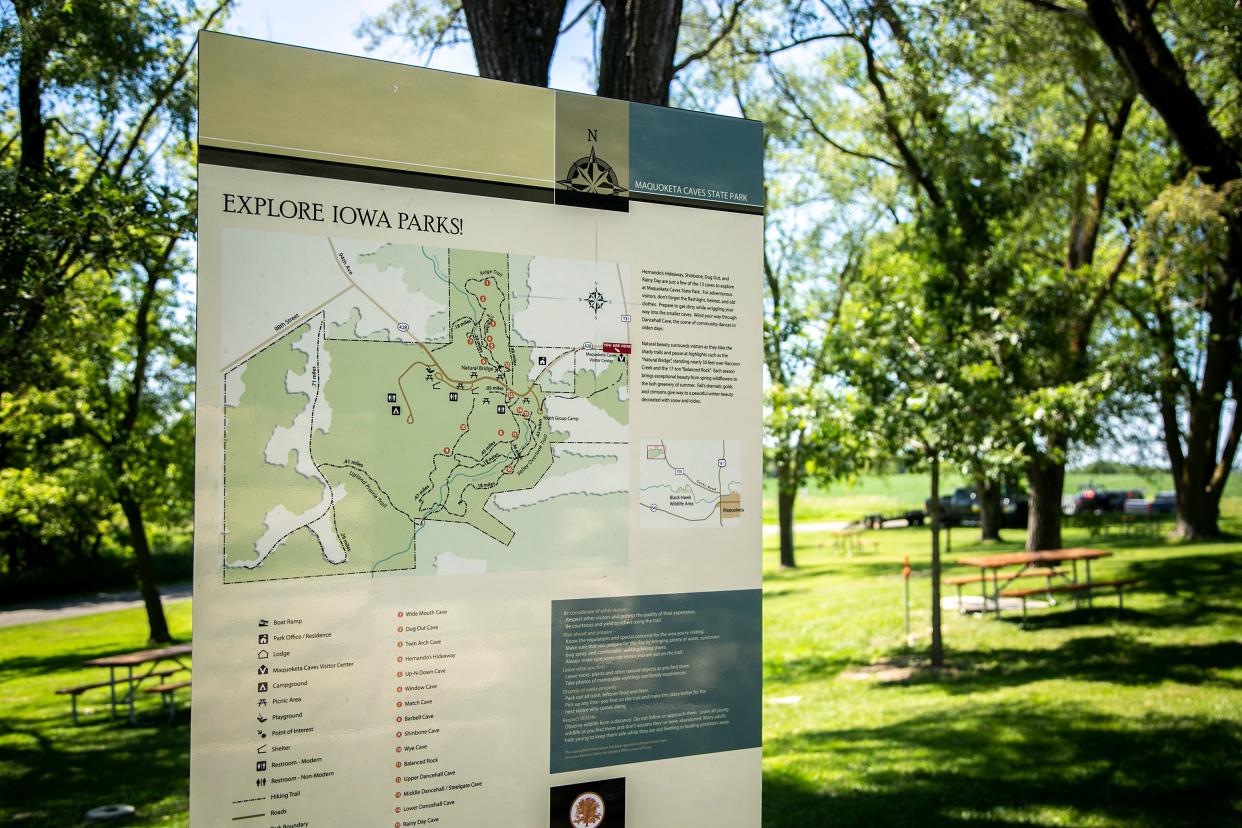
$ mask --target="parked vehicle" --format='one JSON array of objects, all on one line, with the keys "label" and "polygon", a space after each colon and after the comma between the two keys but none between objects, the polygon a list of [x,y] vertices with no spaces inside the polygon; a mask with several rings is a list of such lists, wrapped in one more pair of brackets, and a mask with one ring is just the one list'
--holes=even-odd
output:
[{"label": "parked vehicle", "polygon": [[[962,487],[956,489],[949,495],[940,497],[942,524],[947,526],[978,525],[981,519],[981,506],[974,487]],[[1001,493],[1001,528],[1026,528],[1029,510],[1029,500],[1026,492],[1003,485]],[[930,497],[925,503],[925,510],[930,514]]]},{"label": "parked vehicle", "polygon": [[887,523],[903,522],[909,526],[922,526],[927,518],[926,513],[922,510],[910,510],[901,512],[887,513],[875,513],[864,516],[863,523],[867,529],[883,529]]},{"label": "parked vehicle", "polygon": [[[975,490],[970,487],[961,487],[940,498],[941,524],[948,527],[979,524],[981,510]],[[1001,528],[1026,528],[1029,510],[1029,500],[1026,492],[1003,485],[1001,495]],[[920,526],[930,522],[931,498],[924,502],[924,509],[864,515],[861,522],[869,529],[881,529],[888,523],[902,522],[910,526]]]},{"label": "parked vehicle", "polygon": [[1151,504],[1151,513],[1157,515],[1170,515],[1176,513],[1176,493],[1172,491],[1165,491],[1157,493]]},{"label": "parked vehicle", "polygon": [[1076,493],[1063,498],[1063,512],[1068,515],[1087,513],[1125,513],[1127,501],[1146,501],[1144,492],[1138,489],[1118,490],[1107,490],[1090,483],[1081,486]]}]

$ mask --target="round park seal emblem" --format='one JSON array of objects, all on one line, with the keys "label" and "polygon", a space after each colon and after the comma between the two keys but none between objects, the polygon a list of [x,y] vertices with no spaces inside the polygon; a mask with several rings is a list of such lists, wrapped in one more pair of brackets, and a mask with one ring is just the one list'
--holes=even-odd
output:
[{"label": "round park seal emblem", "polygon": [[589,791],[581,794],[575,799],[570,809],[570,823],[576,828],[597,828],[603,823],[605,810],[604,800],[598,794]]}]

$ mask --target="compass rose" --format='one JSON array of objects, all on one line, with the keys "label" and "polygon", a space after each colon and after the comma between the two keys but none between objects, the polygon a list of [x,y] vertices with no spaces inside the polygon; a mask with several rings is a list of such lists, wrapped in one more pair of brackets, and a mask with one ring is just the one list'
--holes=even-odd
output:
[{"label": "compass rose", "polygon": [[608,195],[619,195],[628,191],[619,182],[616,173],[610,164],[597,157],[593,145],[589,156],[580,158],[571,165],[564,179],[556,181],[559,185],[567,189],[585,193]]},{"label": "compass rose", "polygon": [[597,284],[592,292],[588,296],[583,299],[594,312],[597,318],[599,310],[609,302],[600,291]]}]

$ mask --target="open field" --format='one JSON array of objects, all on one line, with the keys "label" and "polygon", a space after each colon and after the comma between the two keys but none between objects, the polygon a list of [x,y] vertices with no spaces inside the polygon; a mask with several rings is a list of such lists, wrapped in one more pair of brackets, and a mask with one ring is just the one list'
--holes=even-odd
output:
[{"label": "open field", "polygon": [[[869,513],[884,512],[921,508],[930,494],[930,477],[921,473],[882,475],[869,475],[823,487],[813,484],[806,487],[795,502],[795,514],[799,521],[819,521],[856,520]],[[1067,472],[1065,494],[1074,493],[1081,484],[1092,483],[1107,489],[1142,489],[1149,500],[1158,491],[1173,490],[1172,478],[1167,474],[1093,474],[1082,472]],[[1233,503],[1222,503],[1222,514],[1242,513],[1242,474],[1231,475],[1224,497]],[[775,481],[765,478],[763,512],[764,523],[775,523],[777,519]],[[959,474],[942,474],[941,489],[943,494],[950,494],[954,488],[969,485]]]},{"label": "open field", "polygon": [[[1035,614],[1028,630],[1019,629],[1016,616],[998,620],[944,614],[949,668],[937,676],[921,668],[929,609],[926,529],[894,529],[866,533],[862,554],[836,555],[826,534],[800,534],[797,570],[778,569],[774,537],[765,541],[764,825],[782,828],[811,825],[905,826],[915,818],[921,826],[1184,826],[1242,824],[1242,541],[1176,546],[1155,539],[1101,538],[1090,542],[1116,552],[1094,569],[1099,577],[1130,574],[1143,580],[1118,614],[1115,599],[1103,596],[1094,610],[1056,609]],[[146,633],[140,609],[0,630],[0,822],[23,826],[77,826],[89,806],[122,801],[140,808],[135,825],[185,825],[188,781],[188,715],[163,725],[155,700],[147,700],[149,714],[137,728],[98,719],[77,729],[69,722],[67,698],[52,695],[55,688],[98,677],[79,668],[82,659],[142,647]],[[913,562],[914,657],[904,651],[900,564],[907,553]],[[170,620],[179,639],[189,637],[189,602],[170,606]],[[974,550],[972,530],[954,531],[954,556]],[[1084,529],[1067,531],[1066,545],[1087,543]],[[1018,548],[1015,542],[988,546],[989,551]],[[1228,528],[1242,534],[1236,510]]]}]

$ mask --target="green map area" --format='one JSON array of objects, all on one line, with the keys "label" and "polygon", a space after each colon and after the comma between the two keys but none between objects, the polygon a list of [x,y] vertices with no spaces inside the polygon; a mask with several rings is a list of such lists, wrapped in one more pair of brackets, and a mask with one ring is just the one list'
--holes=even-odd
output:
[{"label": "green map area", "polygon": [[488,504],[496,494],[532,489],[551,472],[555,459],[554,447],[568,436],[550,427],[542,376],[556,368],[571,379],[573,391],[557,390],[559,397],[581,397],[620,425],[628,422],[628,363],[614,356],[571,346],[533,359],[533,348],[512,330],[510,260],[506,254],[451,250],[427,259],[447,289],[447,331],[435,340],[350,335],[360,318],[354,309],[345,324],[333,324],[321,310],[226,373],[224,580],[228,583],[325,575],[410,570],[431,572],[431,559],[420,551],[419,535],[433,523],[470,526],[478,543],[504,549],[514,540],[515,528],[532,523],[521,511],[499,516]]}]

